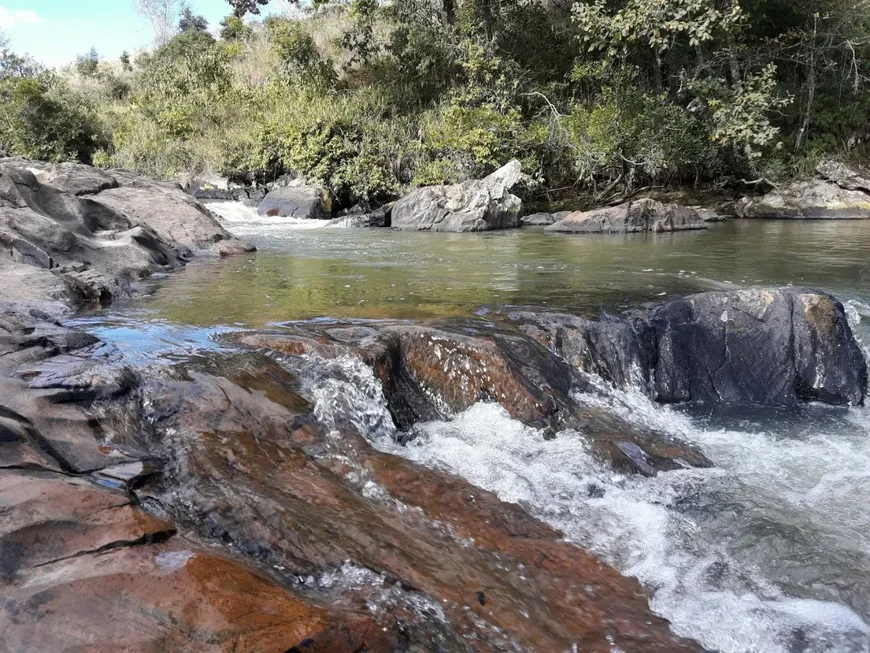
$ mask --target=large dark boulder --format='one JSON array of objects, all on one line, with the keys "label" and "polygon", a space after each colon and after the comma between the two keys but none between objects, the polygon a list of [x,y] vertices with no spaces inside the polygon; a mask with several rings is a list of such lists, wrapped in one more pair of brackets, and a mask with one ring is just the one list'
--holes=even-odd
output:
[{"label": "large dark boulder", "polygon": [[399,230],[410,231],[473,232],[515,228],[519,226],[522,213],[522,200],[509,192],[522,178],[519,161],[514,160],[484,179],[468,181],[461,184],[416,188],[394,204],[392,215],[392,227]]},{"label": "large dark boulder", "polygon": [[575,367],[597,375],[619,387],[639,386],[658,402],[726,402],[784,406],[803,401],[817,401],[838,405],[862,405],[867,387],[867,365],[852,333],[842,306],[834,297],[819,291],[792,288],[772,289],[755,288],[737,291],[703,293],[635,310],[623,317],[593,321],[570,316],[524,313],[514,313],[513,318],[523,323],[523,331],[555,349]]},{"label": "large dark boulder", "polygon": [[574,212],[558,222],[548,227],[546,231],[577,233],[608,233],[668,232],[686,230],[707,229],[704,221],[695,209],[672,204],[666,204],[650,199],[642,199],[625,203],[618,206],[602,208],[584,212]]}]

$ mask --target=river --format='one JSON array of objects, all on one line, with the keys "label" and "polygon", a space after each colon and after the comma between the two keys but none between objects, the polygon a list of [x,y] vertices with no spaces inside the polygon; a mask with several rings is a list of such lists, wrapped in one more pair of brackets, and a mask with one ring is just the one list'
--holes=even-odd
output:
[{"label": "river", "polygon": [[[624,573],[638,578],[652,593],[652,609],[672,622],[674,631],[721,653],[870,652],[870,409],[805,406],[800,409],[682,408],[656,406],[640,393],[609,390],[583,400],[600,403],[634,423],[664,431],[701,448],[716,467],[665,473],[650,479],[616,474],[592,457],[581,434],[566,432],[551,440],[539,436],[492,404],[479,404],[450,421],[417,425],[417,437],[407,447],[396,444],[390,428],[374,428],[366,435],[380,449],[462,476],[563,531],[567,539],[595,552]],[[117,345],[131,359],[174,358],[196,350],[222,346],[216,336],[225,331],[307,320],[469,318],[483,321],[504,308],[531,306],[591,315],[673,295],[758,284],[808,286],[830,291],[845,303],[854,331],[866,349],[870,339],[870,222],[736,221],[712,225],[708,231],[656,235],[582,236],[548,234],[536,229],[486,234],[435,234],[329,228],[310,222],[259,217],[237,204],[212,205],[230,231],[260,247],[256,255],[196,264],[147,286],[148,296],[134,303],[79,316],[75,321]],[[349,363],[341,382],[325,379],[312,390],[321,417],[339,408],[376,415],[387,410],[367,367]],[[333,401],[342,392],[353,398],[352,404]]]}]

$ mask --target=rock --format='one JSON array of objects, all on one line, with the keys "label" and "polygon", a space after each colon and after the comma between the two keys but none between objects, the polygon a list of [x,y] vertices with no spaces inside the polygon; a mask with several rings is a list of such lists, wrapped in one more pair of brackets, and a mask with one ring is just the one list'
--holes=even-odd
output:
[{"label": "rock", "polygon": [[110,492],[82,480],[48,472],[19,472],[7,470],[0,473],[0,581],[10,581],[30,568],[41,566],[90,551],[95,552],[123,544],[132,545],[142,542],[166,539],[176,531],[171,523],[143,512],[132,505],[129,497],[122,493]]},{"label": "rock", "polygon": [[685,402],[722,402],[770,405],[791,405],[801,401],[816,401],[838,405],[862,405],[867,387],[867,365],[849,327],[842,305],[833,297],[818,291],[792,288],[772,289],[753,288],[739,291],[702,293],[632,311],[626,317],[594,321],[564,316],[537,316],[533,314],[513,314],[514,319],[525,323],[524,330],[552,347],[576,368],[598,375],[618,387],[634,387],[647,391],[654,400],[664,403]]},{"label": "rock", "polygon": [[823,159],[816,167],[815,171],[818,176],[831,182],[846,190],[857,191],[861,191],[865,193],[870,193],[870,173],[864,170],[860,170],[849,166],[843,163],[828,159]]},{"label": "rock", "polygon": [[390,204],[378,209],[361,213],[353,213],[330,220],[326,225],[327,227],[348,228],[386,228],[391,226],[393,204]]},{"label": "rock", "polygon": [[118,180],[107,171],[78,163],[66,163],[53,166],[47,169],[39,180],[63,192],[80,196],[96,194],[105,190],[118,187]]},{"label": "rock", "polygon": [[[19,266],[29,266],[29,276],[56,276],[67,289],[66,298],[75,302],[95,300],[104,301],[115,296],[129,294],[129,281],[143,278],[156,271],[174,268],[183,264],[183,257],[172,245],[146,226],[138,224],[92,200],[68,194],[38,182],[31,172],[17,168],[0,167],[0,244]],[[5,279],[0,279],[0,293],[3,288]]]},{"label": "rock", "polygon": [[[565,362],[544,348],[552,344],[543,329],[525,324],[526,339],[511,333],[477,333],[468,323],[459,323],[452,329],[422,325],[385,324],[380,327],[335,326],[318,333],[270,334],[243,334],[234,339],[241,344],[307,360],[338,359],[355,355],[371,366],[382,387],[387,404],[402,442],[413,436],[415,423],[450,418],[480,401],[498,402],[513,418],[542,429],[547,438],[566,428],[582,429],[591,442],[593,451],[621,472],[649,474],[688,467],[710,466],[709,462],[697,449],[663,434],[638,430],[596,407],[585,405],[570,393],[578,388],[587,391],[595,389],[576,376]],[[612,334],[612,323],[599,328],[594,345],[605,343],[612,358],[625,356],[624,382],[629,384],[635,373],[619,342]],[[646,467],[639,467],[614,444],[621,442],[640,448],[646,456]],[[560,344],[569,343],[571,335],[565,330],[552,333]],[[562,316],[589,327],[598,323]],[[538,319],[557,320],[557,316],[528,314]],[[610,359],[601,361],[595,369],[604,372]],[[586,369],[581,362],[566,356],[574,367]],[[624,326],[624,338],[627,343],[630,327]]]},{"label": "rock", "polygon": [[523,178],[520,160],[514,159],[509,162],[484,179],[490,183],[500,185],[509,190],[513,189]]},{"label": "rock", "polygon": [[91,302],[107,302],[131,293],[133,283],[154,273],[184,266],[194,253],[231,254],[249,250],[226,232],[201,204],[175,187],[118,171],[107,172],[79,164],[52,165],[14,159],[0,160],[0,249],[8,255],[0,258],[0,294],[8,299],[31,300],[57,300],[72,305]]},{"label": "rock", "polygon": [[165,239],[189,250],[195,256],[231,256],[253,251],[252,247],[245,245],[229,234],[202,204],[181,190],[164,185],[135,179],[130,184],[124,183],[120,188],[107,190],[93,197],[95,201],[138,223],[148,226]]},{"label": "rock", "polygon": [[603,315],[598,321],[569,315],[528,312],[512,312],[508,318],[521,323],[521,332],[555,351],[574,368],[597,376],[615,387],[624,389],[645,387],[648,381],[649,355],[632,324],[617,316]]},{"label": "rock", "polygon": [[815,179],[807,181],[797,182],[782,189],[775,190],[759,198],[744,197],[736,205],[737,215],[742,218],[796,219],[870,219],[870,194],[860,190],[847,190],[830,181]]},{"label": "rock", "polygon": [[[195,525],[201,537],[232,544],[234,549],[294,576],[313,579],[306,586],[315,598],[324,593],[339,606],[362,602],[383,617],[384,638],[400,636],[408,650],[427,650],[427,643],[438,641],[444,650],[465,650],[469,640],[489,651],[505,639],[521,650],[570,651],[571,642],[582,641],[587,652],[603,653],[617,647],[626,652],[696,651],[697,647],[674,636],[663,620],[651,614],[639,586],[579,548],[564,542],[560,533],[530,517],[521,508],[443,472],[421,468],[404,459],[374,450],[349,424],[330,434],[289,391],[265,397],[259,381],[274,362],[249,354],[226,370],[217,359],[209,374],[189,367],[167,379],[151,376],[141,399],[145,417],[162,437],[170,469],[163,490],[155,494],[181,523]],[[367,651],[394,651],[388,642],[370,642]],[[486,601],[477,599],[484,589]]]},{"label": "rock", "polygon": [[0,627],[4,633],[3,650],[12,653],[35,651],[132,650],[153,653],[169,650],[193,653],[197,651],[282,652],[301,646],[323,651],[390,650],[395,643],[368,618],[354,613],[339,615],[291,592],[247,567],[172,536],[175,530],[169,521],[151,516],[132,504],[127,496],[59,475],[0,471]]},{"label": "rock", "polygon": [[239,191],[233,192],[233,188],[230,182],[227,178],[216,175],[202,175],[182,180],[182,186],[186,192],[199,200],[215,200],[232,201],[236,199]]},{"label": "rock", "polygon": [[706,223],[713,222],[722,222],[728,220],[727,216],[721,214],[711,209],[698,207],[696,210],[701,219]]},{"label": "rock", "polygon": [[866,172],[832,160],[822,160],[816,167],[817,178],[793,183],[783,188],[774,190],[759,198],[744,197],[738,202],[736,210],[739,217],[750,218],[825,219],[870,219],[870,177]]},{"label": "rock", "polygon": [[572,213],[559,222],[547,227],[547,231],[578,233],[606,233],[669,232],[683,230],[705,229],[706,226],[696,210],[674,204],[666,204],[650,199],[643,199],[625,203],[618,206]]},{"label": "rock", "polygon": [[513,161],[483,180],[474,180],[455,185],[424,187],[413,190],[394,205],[392,213],[392,227],[399,230],[419,231],[475,232],[518,227],[522,211],[522,201],[510,193],[510,188],[520,180],[520,166],[518,161]]},{"label": "rock", "polygon": [[523,226],[548,226],[554,224],[556,221],[555,215],[548,213],[536,213],[531,215],[522,217],[521,222]]},{"label": "rock", "polygon": [[304,180],[296,180],[289,185],[276,187],[268,192],[258,205],[257,212],[261,215],[307,219],[326,219],[332,212],[332,203],[327,191],[318,187],[304,184]]}]

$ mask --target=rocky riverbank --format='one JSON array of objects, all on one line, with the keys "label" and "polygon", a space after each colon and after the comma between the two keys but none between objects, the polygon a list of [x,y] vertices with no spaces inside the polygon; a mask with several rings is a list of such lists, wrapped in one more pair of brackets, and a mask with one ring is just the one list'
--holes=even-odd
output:
[{"label": "rocky riverbank", "polygon": [[[184,186],[196,199],[239,201],[256,208],[260,215],[332,221],[333,225],[355,227],[388,227],[408,231],[434,231],[471,232],[531,227],[547,227],[549,231],[572,233],[655,233],[706,228],[706,223],[722,221],[730,217],[772,219],[870,219],[870,173],[829,159],[820,162],[811,178],[779,187],[766,180],[759,180],[756,188],[739,185],[724,193],[650,191],[650,196],[603,206],[589,196],[561,204],[586,208],[553,212],[530,211],[516,194],[528,180],[522,173],[519,161],[514,160],[484,179],[457,184],[412,189],[396,202],[377,207],[360,205],[340,209],[325,188],[299,177],[285,176],[263,187],[246,187],[218,177],[185,180]],[[755,192],[744,194],[748,188]]]},{"label": "rocky riverbank", "polygon": [[651,611],[646,590],[511,503],[446,472],[426,468],[372,446],[376,437],[407,445],[424,422],[450,418],[480,402],[494,403],[543,438],[584,437],[595,455],[619,474],[649,476],[711,464],[698,449],[658,432],[639,428],[575,393],[595,394],[599,379],[618,387],[638,387],[658,402],[729,402],[790,406],[806,401],[858,405],[867,391],[867,369],[839,301],[820,291],[788,288],[709,293],[637,308],[595,320],[527,310],[503,314],[490,321],[467,319],[432,322],[314,323],[225,334],[220,349],[135,366],[111,346],[58,320],[63,308],[135,296],[137,280],[182,266],[198,253],[224,255],[248,251],[179,188],[81,166],[53,168],[0,162],[0,238],[4,275],[0,290],[0,617],[4,652],[132,649],[138,651],[476,651],[480,650],[673,652],[701,650]]}]

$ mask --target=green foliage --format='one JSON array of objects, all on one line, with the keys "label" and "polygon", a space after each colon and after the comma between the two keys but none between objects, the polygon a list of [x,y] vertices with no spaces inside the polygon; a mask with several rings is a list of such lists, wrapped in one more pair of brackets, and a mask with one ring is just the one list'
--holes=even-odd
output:
[{"label": "green foliage", "polygon": [[129,54],[126,50],[121,53],[119,58],[120,64],[121,62],[122,67],[125,72],[132,72],[132,66],[131,59]]},{"label": "green foliage", "polygon": [[760,73],[748,76],[740,83],[725,93],[725,97],[709,99],[709,104],[713,111],[712,116],[713,124],[712,139],[720,144],[733,147],[743,152],[749,162],[754,162],[761,157],[762,149],[772,142],[780,130],[770,122],[769,113],[773,110],[787,106],[791,101],[790,97],[778,97],[775,92],[776,83],[775,78],[776,68],[775,64],[769,64]]},{"label": "green foliage", "polygon": [[268,36],[281,64],[281,72],[284,80],[293,80],[297,79],[314,88],[325,89],[334,85],[338,78],[332,62],[322,57],[311,35],[296,21],[285,19],[269,19],[266,24]]},{"label": "green foliage", "polygon": [[82,75],[88,77],[95,75],[99,64],[99,54],[95,48],[92,48],[87,54],[79,56],[76,60],[75,66],[77,71]]},{"label": "green foliage", "polygon": [[90,163],[94,154],[104,144],[85,107],[76,104],[72,96],[51,77],[25,78],[11,76],[0,80],[0,148],[18,156],[56,162],[73,159]]},{"label": "green foliage", "polygon": [[178,28],[180,32],[190,31],[189,30],[205,32],[208,30],[208,22],[203,16],[194,14],[189,6],[185,6],[179,21]]},{"label": "green foliage", "polygon": [[485,175],[514,157],[545,191],[630,193],[643,186],[706,183],[758,173],[777,178],[806,174],[820,157],[854,151],[868,138],[870,46],[870,8],[843,0],[812,0],[801,4],[777,0],[604,0],[439,0],[296,2],[303,18],[272,18],[246,25],[242,17],[259,13],[266,0],[228,0],[234,14],[223,20],[217,43],[194,13],[182,16],[181,33],[162,47],[137,57],[135,69],[123,55],[120,66],[91,57],[64,73],[67,81],[41,75],[32,62],[11,52],[0,37],[0,75],[5,100],[0,108],[10,116],[0,128],[3,148],[51,158],[79,158],[168,178],[180,172],[208,170],[243,180],[268,180],[292,171],[319,183],[341,204],[385,200],[404,192],[408,185],[456,182]]},{"label": "green foliage", "polygon": [[378,76],[386,88],[391,88],[398,103],[407,108],[429,105],[445,93],[458,72],[459,67],[455,52],[442,37],[441,28],[428,24],[399,25],[392,33],[386,48],[388,55],[376,63]]},{"label": "green foliage", "polygon": [[242,18],[248,13],[256,15],[260,13],[260,8],[268,4],[269,0],[226,0],[232,8],[234,17]]},{"label": "green foliage", "polygon": [[221,23],[220,38],[225,41],[243,41],[247,40],[253,36],[253,29],[244,23],[241,18],[234,16],[227,16]]}]

